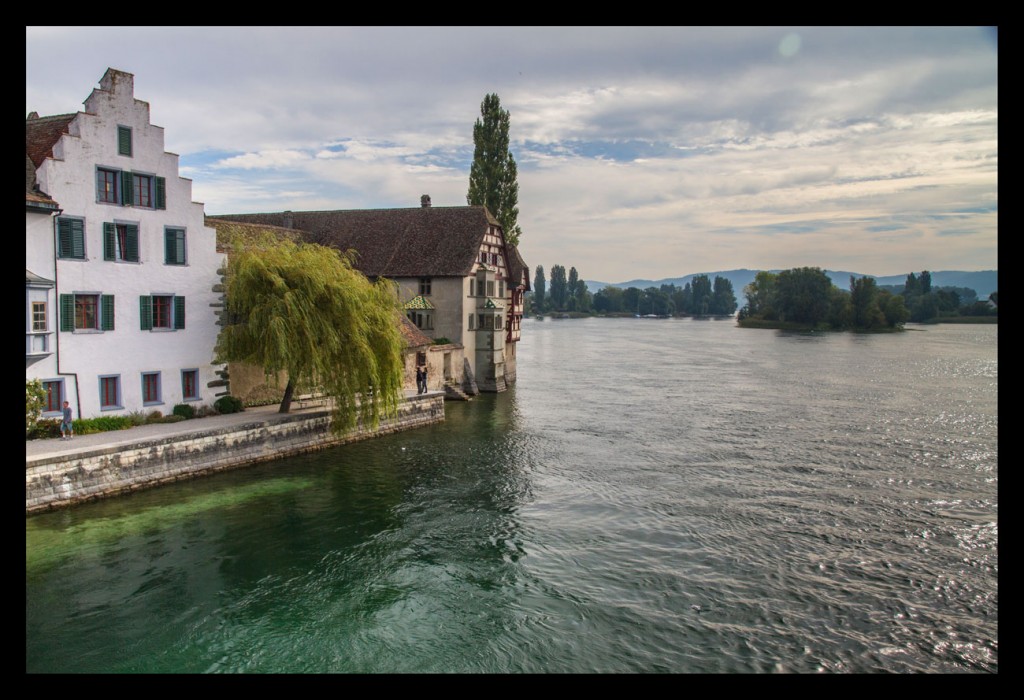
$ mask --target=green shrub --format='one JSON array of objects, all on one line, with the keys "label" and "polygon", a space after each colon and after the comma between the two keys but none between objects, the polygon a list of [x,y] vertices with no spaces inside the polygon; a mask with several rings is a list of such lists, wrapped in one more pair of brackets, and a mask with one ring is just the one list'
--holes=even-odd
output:
[{"label": "green shrub", "polygon": [[59,428],[61,420],[57,419],[40,419],[35,424],[27,433],[27,440],[55,438],[60,436]]},{"label": "green shrub", "polygon": [[36,425],[40,419],[46,397],[46,392],[40,379],[36,379],[26,381],[26,434],[28,435]]},{"label": "green shrub", "polygon": [[73,420],[72,424],[73,430],[76,435],[83,435],[125,429],[133,427],[131,416],[101,416],[94,418]]},{"label": "green shrub", "polygon": [[190,419],[194,417],[195,413],[193,406],[186,404],[178,404],[173,407],[172,411],[173,415],[180,416],[186,419]]},{"label": "green shrub", "polygon": [[158,410],[154,410],[147,415],[146,419],[146,423],[158,423],[162,421],[163,416],[162,412]]},{"label": "green shrub", "polygon": [[446,337],[441,337],[433,340],[432,343],[434,345],[442,345],[449,344],[452,342]]},{"label": "green shrub", "polygon": [[139,426],[143,425],[147,423],[147,415],[142,411],[132,411],[127,416],[131,422],[133,426]]},{"label": "green shrub", "polygon": [[228,395],[220,398],[214,403],[214,408],[221,414],[227,414],[239,412],[243,410],[243,405],[241,399]]},{"label": "green shrub", "polygon": [[162,417],[158,422],[163,423],[174,423],[183,421],[188,419],[184,416],[179,414],[173,414]]}]

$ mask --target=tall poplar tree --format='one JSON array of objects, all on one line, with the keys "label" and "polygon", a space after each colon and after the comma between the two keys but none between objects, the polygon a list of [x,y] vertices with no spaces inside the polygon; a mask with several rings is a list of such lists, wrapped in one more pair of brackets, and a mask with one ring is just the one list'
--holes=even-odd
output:
[{"label": "tall poplar tree", "polygon": [[543,312],[545,303],[546,281],[543,265],[536,266],[533,290],[534,305],[537,312]]},{"label": "tall poplar tree", "polygon": [[262,367],[269,378],[284,370],[289,378],[279,412],[288,413],[295,385],[320,387],[333,401],[333,429],[339,433],[357,426],[357,420],[368,426],[377,426],[381,417],[396,415],[404,370],[398,298],[391,284],[383,279],[374,284],[352,267],[350,258],[331,247],[270,238],[244,241],[236,236],[230,244],[225,289],[227,322],[219,334],[216,351],[219,362],[244,362]]},{"label": "tall poplar tree", "polygon": [[570,311],[578,311],[576,302],[577,300],[577,293],[576,289],[579,278],[576,268],[574,266],[570,268],[567,281],[566,305]]},{"label": "tall poplar tree", "polygon": [[518,211],[518,196],[517,167],[509,148],[509,129],[510,119],[508,111],[501,108],[498,94],[487,94],[481,105],[481,117],[476,120],[473,130],[474,148],[474,158],[471,166],[467,201],[468,205],[485,205],[501,224],[509,243],[517,246],[522,232],[517,223]]},{"label": "tall poplar tree", "polygon": [[551,267],[550,277],[549,296],[552,308],[555,310],[565,310],[568,294],[568,288],[565,267],[556,264]]}]

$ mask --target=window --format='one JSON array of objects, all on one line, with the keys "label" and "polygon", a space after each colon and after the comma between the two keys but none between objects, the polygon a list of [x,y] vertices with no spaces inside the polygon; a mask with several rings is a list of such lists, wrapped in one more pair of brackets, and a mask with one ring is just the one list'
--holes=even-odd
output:
[{"label": "window", "polygon": [[495,330],[501,330],[502,328],[502,317],[500,316],[495,316],[494,319],[494,326]]},{"label": "window", "polygon": [[75,315],[75,329],[99,329],[99,295],[76,295],[74,311]]},{"label": "window", "polygon": [[428,278],[420,278],[419,283],[419,295],[429,296],[431,294],[432,278],[426,277]]},{"label": "window", "polygon": [[46,332],[48,327],[47,318],[47,304],[43,301],[33,301],[31,305],[32,317],[32,328],[33,332]]},{"label": "window", "polygon": [[132,155],[132,130],[130,127],[118,126],[118,151],[119,155],[131,157]]},{"label": "window", "polygon": [[139,227],[135,224],[118,224],[106,222],[103,224],[104,236],[104,260],[139,262]]},{"label": "window", "polygon": [[505,286],[504,280],[498,281],[498,296],[504,299],[505,295]]},{"label": "window", "polygon": [[470,330],[474,330],[475,326],[475,314],[469,314],[468,319],[468,329]]},{"label": "window", "polygon": [[152,404],[161,403],[160,394],[160,372],[142,373],[142,395],[144,404]]},{"label": "window", "polygon": [[486,285],[487,297],[493,297],[495,289],[495,284],[493,280],[487,280]]},{"label": "window", "polygon": [[61,412],[64,398],[63,397],[63,380],[42,381],[43,388],[46,394],[44,413]]},{"label": "window", "polygon": [[114,331],[114,295],[105,295],[97,293],[60,294],[60,317],[61,331],[91,330]]},{"label": "window", "polygon": [[409,311],[407,315],[410,321],[414,323],[420,330],[429,330],[433,329],[432,320],[432,314],[413,311]]},{"label": "window", "polygon": [[58,254],[59,258],[85,259],[85,252],[84,221],[80,219],[71,219],[62,217],[57,219],[57,241]]},{"label": "window", "polygon": [[477,280],[477,293],[476,291],[477,296],[485,296],[485,285],[484,280],[480,279],[482,280]]},{"label": "window", "polygon": [[103,376],[99,377],[100,405],[101,409],[116,409],[121,408],[120,383],[118,375],[112,376]]},{"label": "window", "polygon": [[147,175],[132,174],[133,188],[133,198],[132,205],[140,207],[152,207],[152,177]]},{"label": "window", "polygon": [[480,262],[482,263],[486,263],[487,261],[487,253],[481,250],[480,255]]},{"label": "window", "polygon": [[198,387],[198,376],[199,374],[197,369],[183,370],[181,374],[182,380],[182,391],[183,399],[187,401],[200,399]]},{"label": "window", "polygon": [[120,172],[116,170],[97,168],[97,201],[103,203],[120,204],[121,200],[119,186]]},{"label": "window", "polygon": [[185,230],[178,228],[165,228],[165,264],[172,265],[182,265],[186,264]]},{"label": "window", "polygon": [[160,209],[166,209],[166,178],[145,174],[140,174],[113,168],[97,168],[97,201],[126,206],[133,206]]},{"label": "window", "polygon": [[185,297],[169,295],[140,296],[140,326],[141,330],[165,329],[170,330],[181,330],[185,328]]}]

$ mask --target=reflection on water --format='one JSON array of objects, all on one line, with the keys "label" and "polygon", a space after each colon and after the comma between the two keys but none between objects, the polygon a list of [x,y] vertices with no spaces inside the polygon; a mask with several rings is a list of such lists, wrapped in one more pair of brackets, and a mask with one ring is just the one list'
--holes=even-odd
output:
[{"label": "reflection on water", "polygon": [[997,386],[996,327],[937,326],[890,335],[801,334],[739,329],[729,321],[593,319],[525,322],[517,386],[509,392],[446,405],[446,423],[26,519],[26,670],[36,672],[993,672],[998,670]]}]

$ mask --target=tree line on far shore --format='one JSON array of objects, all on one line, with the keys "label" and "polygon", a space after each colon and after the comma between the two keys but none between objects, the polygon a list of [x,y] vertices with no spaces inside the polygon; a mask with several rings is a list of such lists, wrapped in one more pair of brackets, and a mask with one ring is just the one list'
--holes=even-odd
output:
[{"label": "tree line on far shore", "polygon": [[[825,272],[815,267],[801,267],[775,273],[764,271],[757,273],[755,280],[744,288],[748,302],[740,311],[738,319],[741,326],[771,326],[788,325],[836,330],[888,330],[901,328],[907,321],[926,322],[961,316],[996,316],[996,309],[986,302],[978,301],[973,290],[952,288],[932,289],[930,272],[924,271],[919,275],[910,272],[903,287],[892,286],[880,287],[872,277],[851,278],[849,291],[836,287]],[[994,292],[989,298],[995,303],[997,296]]]},{"label": "tree line on far shore", "polygon": [[706,275],[698,275],[681,287],[671,284],[641,289],[635,287],[623,288],[608,286],[592,294],[574,266],[567,273],[563,265],[553,265],[547,279],[543,266],[538,265],[535,270],[532,292],[527,296],[528,313],[539,314],[556,312],[669,316],[680,315],[708,316],[715,315],[731,315],[736,312],[737,303],[731,281],[716,275],[713,281]]}]

